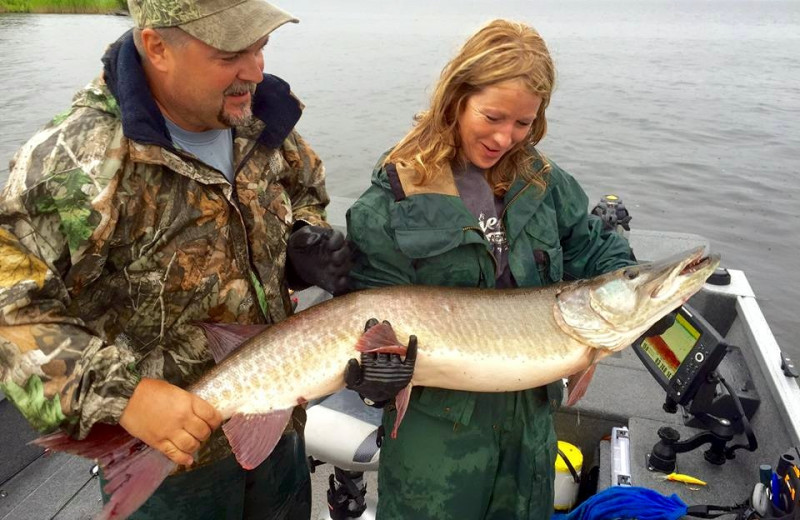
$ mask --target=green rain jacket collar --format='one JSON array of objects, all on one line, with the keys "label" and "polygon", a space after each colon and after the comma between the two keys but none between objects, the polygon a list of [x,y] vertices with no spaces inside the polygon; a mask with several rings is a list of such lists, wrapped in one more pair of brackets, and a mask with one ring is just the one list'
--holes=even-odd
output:
[{"label": "green rain jacket collar", "polygon": [[[483,235],[476,218],[469,211],[459,196],[450,194],[456,188],[449,167],[443,175],[451,177],[442,184],[448,188],[422,191],[413,190],[411,195],[405,196],[406,186],[397,176],[397,168],[393,165],[375,167],[372,176],[372,184],[393,193],[397,203],[390,206],[390,223],[403,250],[408,256],[416,258],[435,256],[458,246],[468,244],[483,244],[490,255],[492,250],[490,245]],[[504,197],[506,234],[509,242],[514,242],[522,231],[525,225],[536,212],[542,203],[545,193],[528,180],[517,178]],[[548,163],[534,150],[533,170],[546,175],[550,169]],[[377,164],[383,165],[384,155]],[[476,233],[464,233],[472,228]]]}]

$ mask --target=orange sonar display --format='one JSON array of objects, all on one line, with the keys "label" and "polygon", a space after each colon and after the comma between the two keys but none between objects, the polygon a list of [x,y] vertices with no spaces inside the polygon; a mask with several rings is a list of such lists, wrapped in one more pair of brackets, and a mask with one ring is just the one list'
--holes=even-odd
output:
[{"label": "orange sonar display", "polygon": [[678,315],[674,325],[661,335],[645,338],[641,344],[642,348],[653,361],[658,368],[668,379],[672,378],[680,365],[697,342],[701,333],[682,316]]}]

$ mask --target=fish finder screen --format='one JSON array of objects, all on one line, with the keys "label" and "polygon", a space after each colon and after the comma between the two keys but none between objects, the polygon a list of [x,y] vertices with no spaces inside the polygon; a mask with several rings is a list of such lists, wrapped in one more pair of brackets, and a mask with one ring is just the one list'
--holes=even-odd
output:
[{"label": "fish finder screen", "polygon": [[686,320],[680,313],[676,318],[674,325],[672,326],[660,336],[653,336],[644,339],[641,344],[641,348],[652,360],[656,366],[670,381],[680,365],[696,344],[700,336],[700,332]]}]

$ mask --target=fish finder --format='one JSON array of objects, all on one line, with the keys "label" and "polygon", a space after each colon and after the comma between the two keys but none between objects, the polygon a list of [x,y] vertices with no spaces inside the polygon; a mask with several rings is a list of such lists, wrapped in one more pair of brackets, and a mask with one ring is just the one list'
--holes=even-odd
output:
[{"label": "fish finder", "polygon": [[[740,449],[755,451],[759,445],[749,422],[760,401],[754,391],[739,349],[726,343],[720,335],[701,315],[687,304],[678,309],[674,324],[660,335],[640,338],[633,344],[634,350],[649,371],[665,390],[667,394],[664,411],[675,414],[678,405],[683,406],[685,424],[703,430],[687,440],[681,442],[679,432],[671,427],[661,427],[658,432],[659,439],[647,457],[648,468],[669,473],[675,470],[676,455],[710,444],[704,455],[705,460],[718,466],[735,457],[734,452]],[[747,437],[747,444],[728,445],[739,431]],[[719,385],[724,386],[726,392],[717,392]]]},{"label": "fish finder", "polygon": [[669,398],[678,405],[687,405],[695,396],[701,385],[706,381],[709,374],[717,368],[726,353],[727,346],[717,331],[698,313],[688,305],[683,305],[678,311],[674,324],[661,335],[642,338],[633,343],[634,350],[654,377],[666,391]]}]

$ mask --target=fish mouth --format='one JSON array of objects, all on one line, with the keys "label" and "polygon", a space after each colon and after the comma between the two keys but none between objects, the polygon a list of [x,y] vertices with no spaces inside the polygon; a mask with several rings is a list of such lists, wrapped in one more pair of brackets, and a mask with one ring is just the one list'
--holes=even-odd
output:
[{"label": "fish mouth", "polygon": [[692,260],[680,271],[679,276],[686,276],[698,271],[704,268],[709,265],[712,261],[712,256],[704,256],[701,258]]},{"label": "fish mouth", "polygon": [[659,281],[651,286],[650,296],[654,300],[671,293],[683,293],[685,288],[698,283],[702,284],[719,262],[720,258],[718,254],[707,254],[705,247],[699,247],[684,258],[677,261],[675,257],[666,260],[653,265],[655,272],[661,271],[661,275],[654,277]]}]

